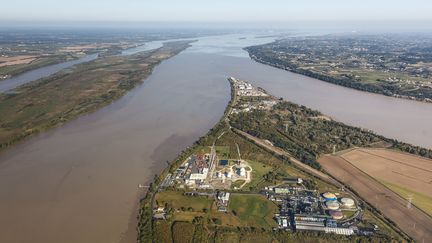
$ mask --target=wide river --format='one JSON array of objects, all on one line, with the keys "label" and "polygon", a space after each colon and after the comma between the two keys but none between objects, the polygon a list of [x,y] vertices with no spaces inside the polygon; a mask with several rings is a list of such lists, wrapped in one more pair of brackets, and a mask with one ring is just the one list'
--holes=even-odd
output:
[{"label": "wide river", "polygon": [[246,79],[276,95],[321,111],[337,120],[373,130],[383,135],[432,148],[432,105],[418,102],[391,98],[357,91],[330,84],[260,64],[250,60],[242,48],[251,45],[269,42],[272,38],[256,38],[252,35],[231,35],[225,36],[200,38],[191,48],[157,66],[151,76],[141,85],[119,100],[98,111],[70,122],[63,126],[34,137],[0,154],[0,242],[133,242],[135,238],[135,220],[137,201],[144,191],[136,185],[145,184],[182,150],[208,131],[222,115],[229,98],[229,85],[226,78],[230,76]]}]

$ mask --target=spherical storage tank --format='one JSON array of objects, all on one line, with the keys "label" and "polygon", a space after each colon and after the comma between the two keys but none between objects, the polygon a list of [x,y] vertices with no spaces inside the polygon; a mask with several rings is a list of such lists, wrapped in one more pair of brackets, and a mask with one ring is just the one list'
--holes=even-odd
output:
[{"label": "spherical storage tank", "polygon": [[327,193],[323,193],[323,195],[324,199],[328,201],[331,200],[336,200],[337,198],[335,194],[330,192],[325,192]]},{"label": "spherical storage tank", "polygon": [[331,210],[335,210],[339,209],[339,204],[335,201],[328,201],[325,203],[327,208]]},{"label": "spherical storage tank", "polygon": [[344,207],[354,207],[354,200],[350,198],[343,198],[342,197],[341,202]]},{"label": "spherical storage tank", "polygon": [[332,218],[338,220],[343,218],[343,213],[340,211],[331,210],[329,213]]}]

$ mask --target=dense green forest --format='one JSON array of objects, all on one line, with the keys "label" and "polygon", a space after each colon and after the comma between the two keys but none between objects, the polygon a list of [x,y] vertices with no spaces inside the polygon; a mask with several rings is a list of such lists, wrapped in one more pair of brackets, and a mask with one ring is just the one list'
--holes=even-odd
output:
[{"label": "dense green forest", "polygon": [[356,146],[366,146],[372,143],[382,141],[380,137],[376,135],[358,128],[348,126],[338,122],[323,118],[319,112],[288,102],[279,102],[272,111],[255,110],[248,113],[244,112],[232,116],[232,125],[237,128],[257,137],[268,140],[276,146],[285,150],[303,162],[313,167],[318,168],[320,167],[316,160],[318,155],[332,152],[335,145],[337,150],[341,150]]},{"label": "dense green forest", "polygon": [[303,162],[315,168],[320,168],[320,166],[316,161],[319,155],[333,152],[333,148],[338,151],[353,147],[363,147],[372,145],[378,142],[385,142],[394,148],[417,155],[432,158],[432,151],[430,150],[389,139],[360,128],[349,126],[339,122],[331,120],[323,116],[320,112],[289,102],[283,101],[275,105],[271,111],[255,110],[251,112],[244,112],[232,115],[231,120],[232,126],[244,131],[259,138],[268,140],[276,146],[285,150]]}]

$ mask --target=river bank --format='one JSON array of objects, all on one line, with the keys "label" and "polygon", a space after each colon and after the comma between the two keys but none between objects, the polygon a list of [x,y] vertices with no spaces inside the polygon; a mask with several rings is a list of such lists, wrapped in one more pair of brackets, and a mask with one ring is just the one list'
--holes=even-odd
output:
[{"label": "river bank", "polygon": [[[287,39],[261,45],[252,46],[245,48],[251,58],[256,61],[261,63],[330,83],[362,91],[379,94],[391,97],[413,100],[429,103],[432,103],[432,90],[426,74],[422,76],[415,74],[415,72],[409,71],[402,68],[396,72],[397,68],[390,68],[399,57],[401,63],[405,56],[413,55],[416,56],[424,56],[420,53],[413,54],[405,51],[397,52],[412,44],[413,38],[406,42],[400,43],[398,47],[393,46],[398,37],[389,37],[389,40],[380,42],[379,37],[363,36],[356,37],[363,40],[356,43],[351,43],[348,37],[332,37],[326,36],[303,40]],[[358,45],[357,48],[367,50],[373,44],[387,50],[379,50],[385,54],[379,66],[371,53],[366,54],[354,52],[345,45],[347,41],[352,45]],[[361,67],[356,67],[345,60],[350,54],[353,59],[359,60],[362,59]],[[424,61],[418,59],[418,66],[427,61],[427,57]],[[339,59],[341,55],[346,55],[345,58]],[[326,41],[332,44],[325,45]],[[422,45],[420,42],[416,45]],[[334,53],[330,56],[328,53]],[[300,61],[295,57],[299,57]],[[300,57],[303,56],[304,60]]]},{"label": "river bank", "polygon": [[[144,191],[136,185],[148,183],[166,167],[166,161],[172,161],[183,150],[196,141],[219,121],[229,101],[229,86],[226,80],[227,76],[239,77],[280,97],[321,111],[335,120],[372,130],[380,134],[428,147],[430,143],[431,128],[429,124],[432,116],[430,106],[422,103],[360,92],[288,72],[251,61],[243,47],[271,42],[273,38],[256,38],[257,34],[238,34],[200,38],[186,50],[156,66],[151,74],[145,81],[116,101],[95,111],[72,120],[63,125],[32,137],[0,153],[0,194],[5,196],[5,200],[0,201],[0,224],[7,226],[0,229],[0,240],[10,242],[32,241],[37,242],[118,242],[124,235],[136,214],[137,199]],[[19,236],[10,232],[22,232]],[[136,240],[134,235],[128,239]]]},{"label": "river bank", "polygon": [[[335,190],[340,187],[339,183],[328,175],[314,169],[298,161],[285,151],[281,154],[281,150],[267,144],[268,140],[263,141],[231,126],[230,115],[236,117],[238,108],[243,106],[250,99],[241,98],[241,105],[230,78],[231,86],[231,99],[225,110],[224,114],[217,124],[191,146],[184,150],[161,172],[149,186],[148,194],[140,201],[140,206],[138,226],[138,241],[143,242],[168,242],[186,237],[195,239],[200,237],[209,238],[217,237],[223,232],[229,231],[232,235],[244,231],[253,231],[250,224],[243,225],[228,219],[231,211],[227,211],[221,219],[213,207],[202,213],[200,206],[196,207],[195,203],[189,202],[191,206],[188,210],[188,218],[174,216],[181,213],[180,209],[166,211],[167,219],[153,219],[153,212],[156,208],[161,207],[160,201],[155,203],[156,195],[159,195],[158,200],[163,200],[164,195],[173,190],[179,193],[179,200],[196,200],[197,205],[205,199],[198,196],[186,198],[181,197],[181,192],[188,192],[187,188],[180,188],[177,181],[166,187],[168,174],[175,175],[178,168],[191,154],[200,153],[205,148],[214,145],[219,146],[238,147],[236,151],[242,151],[242,158],[248,161],[266,157],[265,161],[258,162],[269,166],[281,163],[290,168],[289,172],[291,176],[301,171],[301,177],[306,180],[319,180],[315,184],[322,190],[329,190],[328,186]],[[178,217],[190,224],[188,228],[200,229],[204,226],[205,230],[197,232],[192,235],[181,235],[173,229]],[[382,230],[386,232],[386,236],[380,234],[373,237],[391,237],[386,240],[399,236],[398,229],[387,223],[381,222]],[[271,234],[263,227],[259,234],[255,232],[257,237],[278,238],[279,234]],[[300,237],[313,239],[319,235],[308,232]],[[286,237],[297,237],[297,233],[289,233]],[[235,188],[228,191],[232,194],[238,193]],[[384,218],[378,219],[371,215],[374,220],[385,220]],[[333,238],[329,235],[331,242],[340,236]],[[211,194],[211,189],[206,189],[207,194]],[[270,100],[276,101],[275,97],[269,97]],[[252,187],[254,191],[259,191],[259,188]],[[190,215],[198,215],[195,219]],[[238,226],[232,230],[233,224]],[[253,176],[259,176],[258,171]],[[260,215],[265,218],[270,215]],[[252,180],[260,180],[258,177]],[[215,224],[211,222],[220,222]]]},{"label": "river bank", "polygon": [[190,42],[170,42],[156,50],[130,56],[115,56],[103,57],[76,67],[69,71],[64,71],[48,78],[22,86],[12,94],[0,94],[0,112],[3,116],[0,120],[1,127],[0,136],[0,149],[6,148],[32,135],[60,125],[72,119],[95,110],[114,101],[133,88],[145,78],[150,75],[154,67],[162,61],[172,57],[188,47]]},{"label": "river bank", "polygon": [[[136,206],[143,189],[137,185],[147,183],[164,168],[167,160],[171,160],[182,150],[193,143],[219,120],[228,101],[229,86],[224,82],[219,82],[218,76],[211,74],[204,63],[189,66],[182,53],[164,61],[155,67],[151,75],[142,83],[119,99],[95,111],[72,120],[61,126],[36,135],[0,153],[0,192],[6,199],[0,201],[1,224],[6,226],[0,229],[0,241],[13,242],[118,242],[122,239],[129,242],[136,239],[135,224],[130,235],[126,233],[136,214]],[[192,73],[198,77],[206,77],[211,78],[198,82],[193,79],[180,78],[185,72]],[[42,218],[45,224],[38,224]],[[26,232],[18,235],[13,232]],[[183,68],[185,64],[191,69]]]},{"label": "river bank", "polygon": [[[21,64],[18,60],[13,63],[0,63],[4,65],[2,66],[0,65],[0,83],[5,80],[13,78],[27,72],[40,68],[52,65],[59,64],[64,62],[71,61],[82,58],[84,55],[75,55],[71,53],[66,53],[62,54],[54,54],[46,57],[40,56],[39,57],[35,56],[29,56],[27,60],[25,59],[21,61]],[[15,58],[19,60],[20,56],[16,57],[8,57],[13,60]],[[28,56],[23,56],[25,58]],[[2,79],[1,77],[6,77]]]}]

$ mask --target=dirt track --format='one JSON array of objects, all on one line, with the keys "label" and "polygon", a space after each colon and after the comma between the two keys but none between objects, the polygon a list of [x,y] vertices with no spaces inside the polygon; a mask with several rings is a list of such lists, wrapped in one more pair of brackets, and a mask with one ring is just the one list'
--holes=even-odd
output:
[{"label": "dirt track", "polygon": [[425,195],[432,195],[432,160],[427,159],[386,149],[365,149],[361,148],[345,153],[340,156],[364,172],[376,179],[392,183],[419,193]]},{"label": "dirt track", "polygon": [[361,197],[379,210],[388,218],[394,222],[406,233],[419,242],[432,242],[432,218],[417,208],[415,207],[407,208],[407,201],[366,174],[358,169],[342,158],[334,156],[323,156],[319,161],[323,168],[334,177],[338,179],[358,193]]},{"label": "dirt track", "polygon": [[337,187],[341,187],[342,185],[331,177],[326,174],[303,163],[296,159],[288,153],[285,151],[277,147],[271,145],[262,140],[238,129],[234,128],[232,128],[233,131],[246,138],[253,141],[254,142],[258,145],[279,155],[285,156],[286,157],[290,159],[290,161],[303,170],[323,180],[324,181],[337,186]]}]

